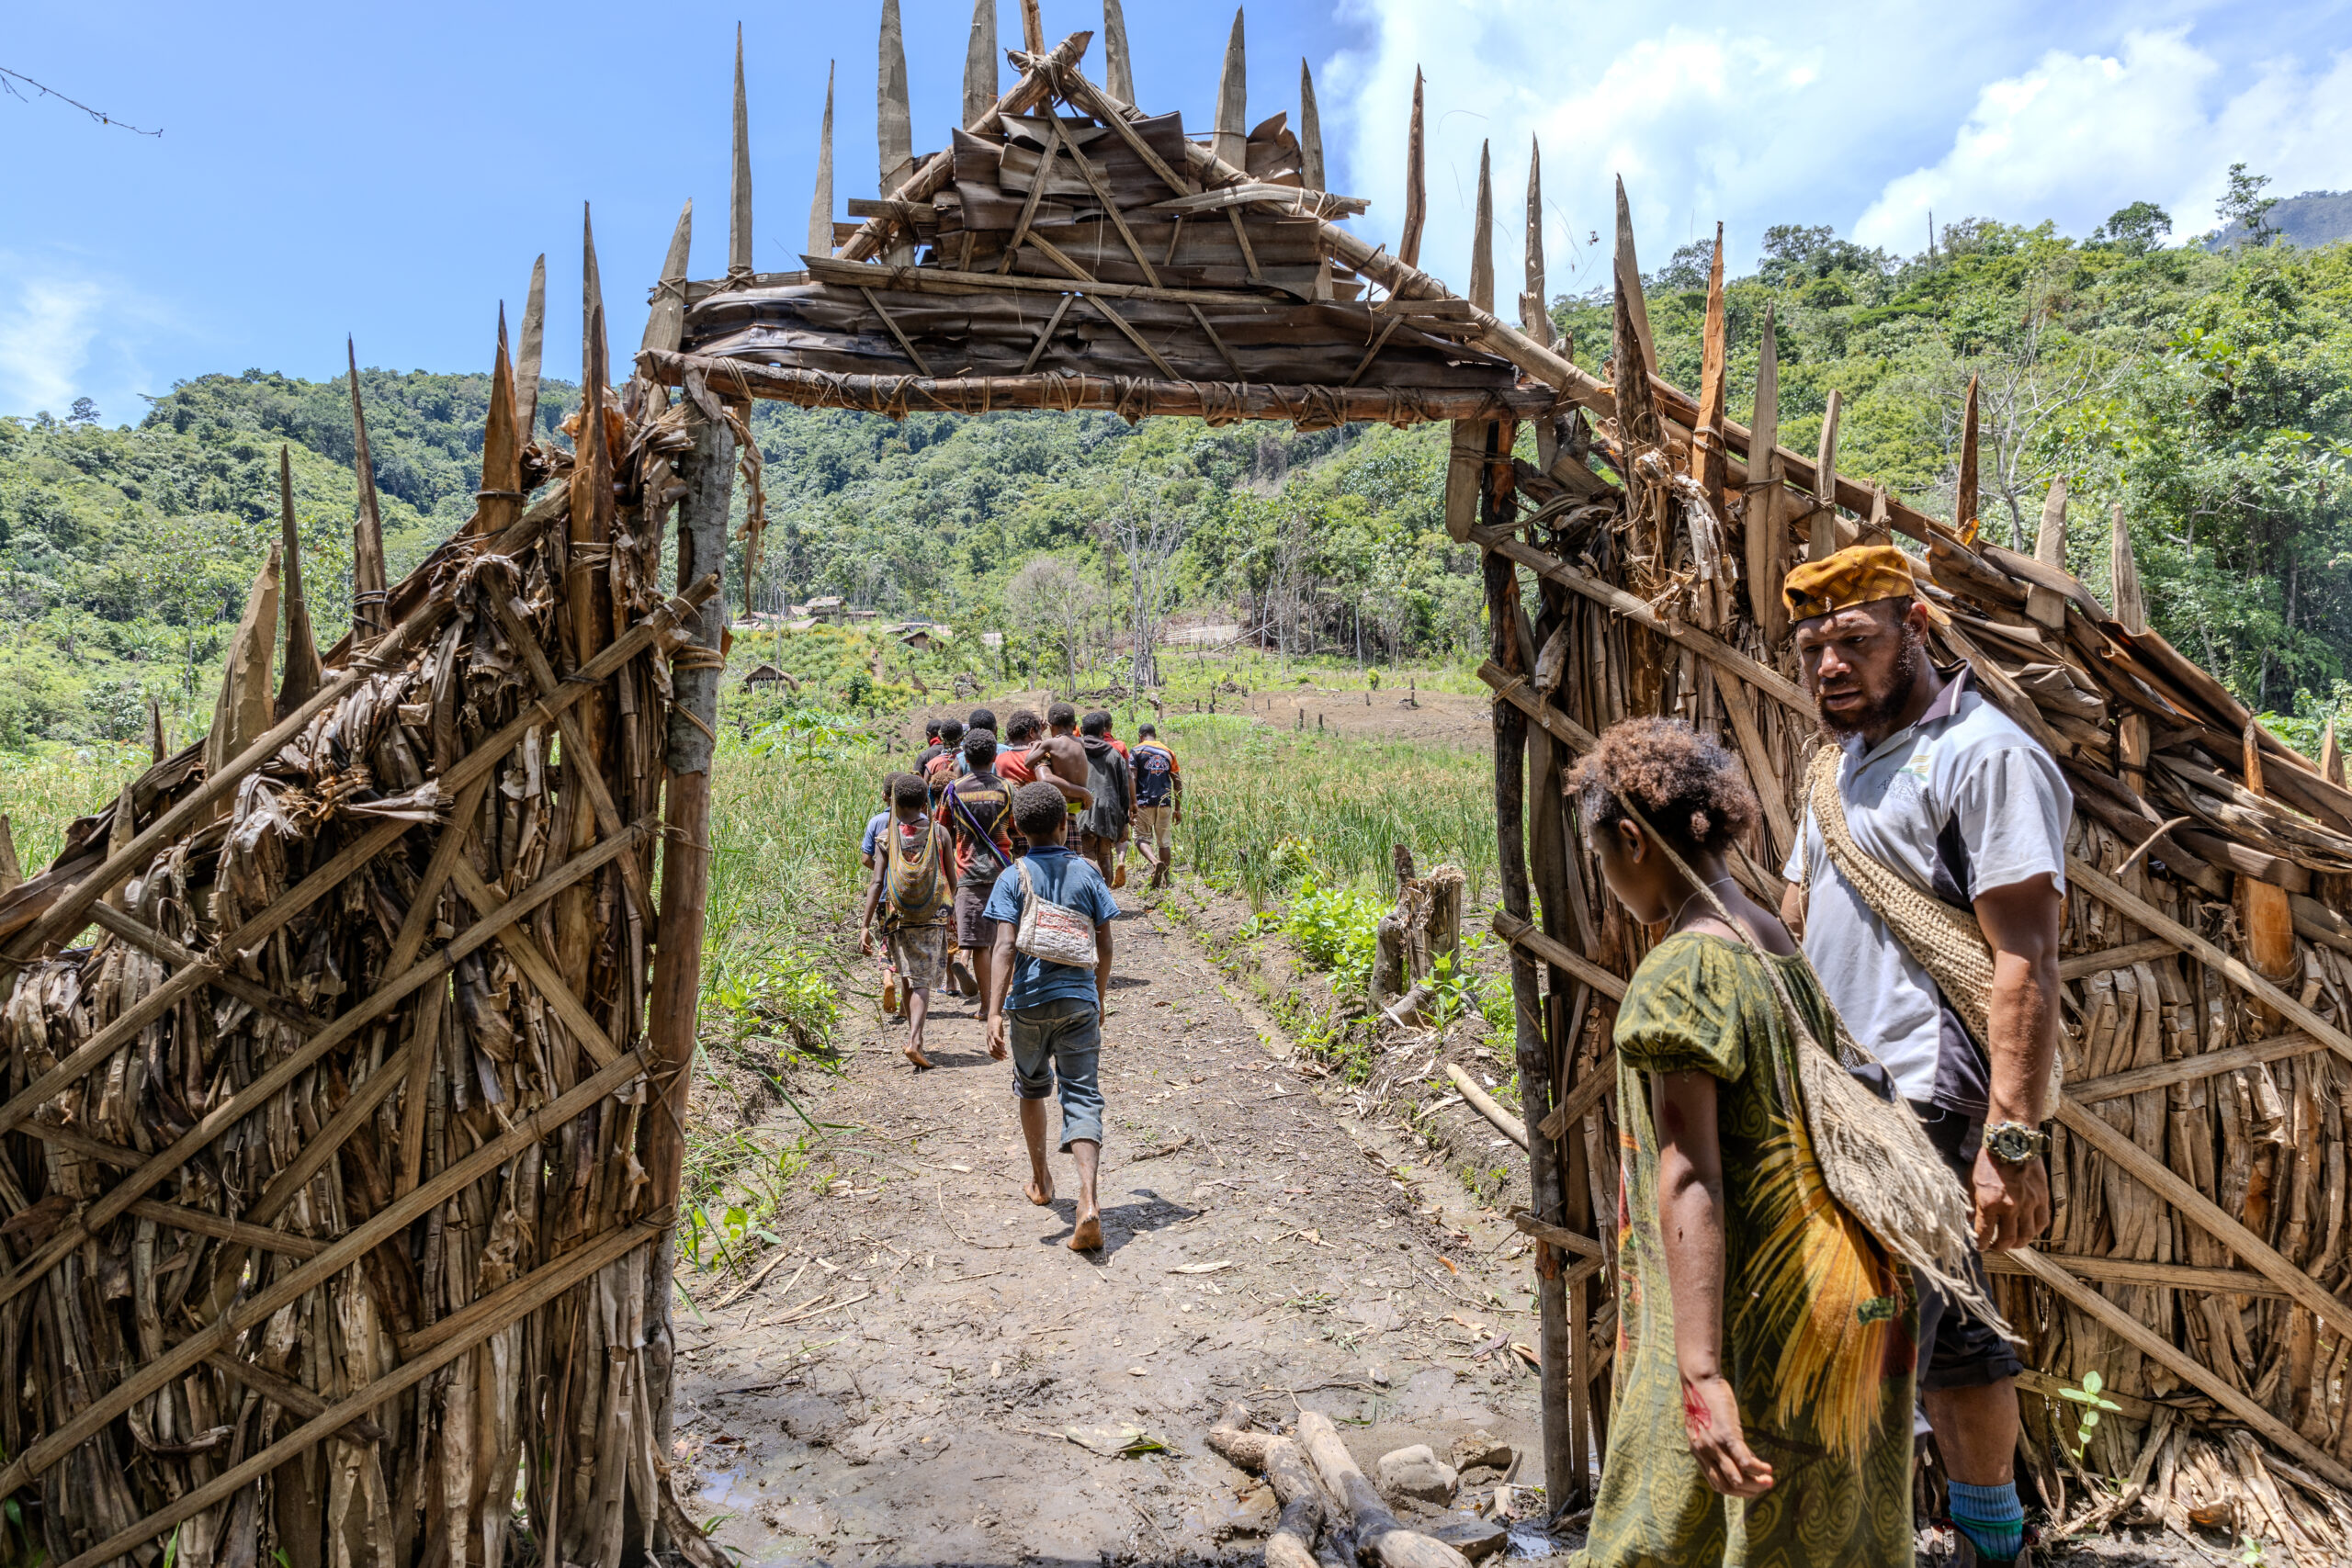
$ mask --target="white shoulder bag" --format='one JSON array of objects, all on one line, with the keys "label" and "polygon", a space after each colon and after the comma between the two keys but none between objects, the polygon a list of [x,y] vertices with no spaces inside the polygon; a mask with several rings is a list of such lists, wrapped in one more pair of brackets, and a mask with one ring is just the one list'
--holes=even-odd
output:
[{"label": "white shoulder bag", "polygon": [[1017,863],[1024,897],[1014,944],[1018,952],[1047,963],[1090,968],[1097,962],[1097,942],[1093,922],[1079,910],[1048,900],[1036,891],[1028,858],[1023,857]]}]

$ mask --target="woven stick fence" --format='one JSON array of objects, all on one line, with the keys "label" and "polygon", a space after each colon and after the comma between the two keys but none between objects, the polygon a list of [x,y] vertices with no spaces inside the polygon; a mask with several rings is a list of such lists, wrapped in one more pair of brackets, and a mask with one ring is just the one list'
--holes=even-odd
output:
[{"label": "woven stick fence", "polygon": [[[708,1557],[667,1484],[669,1223],[678,1190],[684,1053],[691,1043],[707,834],[685,833],[657,864],[662,811],[695,827],[718,656],[711,538],[725,518],[729,434],[646,383],[605,389],[601,308],[594,308],[573,446],[522,444],[532,425],[540,295],[536,287],[518,376],[501,331],[478,513],[321,660],[311,645],[290,512],[232,645],[210,735],[129,784],[112,807],[74,824],[54,866],[0,898],[0,937],[13,969],[0,1021],[7,1074],[0,1113],[0,1442],[17,1540],[70,1567],[157,1559],[169,1538],[180,1562],[286,1564],[616,1562],[668,1536]],[[674,503],[695,495],[675,597],[653,581]],[[361,542],[377,528],[362,438]],[[288,649],[281,683],[271,671],[281,598]]]}]

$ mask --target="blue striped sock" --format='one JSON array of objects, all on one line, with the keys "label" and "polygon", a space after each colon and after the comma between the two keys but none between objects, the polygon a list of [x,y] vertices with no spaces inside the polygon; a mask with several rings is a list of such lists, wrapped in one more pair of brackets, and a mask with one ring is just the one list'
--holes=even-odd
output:
[{"label": "blue striped sock", "polygon": [[1968,1537],[1981,1557],[2004,1562],[2018,1556],[2023,1543],[2023,1511],[2013,1482],[1995,1487],[1980,1487],[1952,1480],[1948,1487],[1951,1516],[1956,1528]]}]

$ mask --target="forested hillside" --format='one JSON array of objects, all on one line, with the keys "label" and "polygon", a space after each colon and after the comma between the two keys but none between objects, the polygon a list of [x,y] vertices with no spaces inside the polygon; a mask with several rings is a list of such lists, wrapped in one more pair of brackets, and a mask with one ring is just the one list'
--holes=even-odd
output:
[{"label": "forested hillside", "polygon": [[[1833,388],[1843,402],[1839,468],[1950,516],[1963,389],[1982,378],[1985,527],[2027,546],[2052,476],[2071,477],[2076,571],[2103,587],[2109,509],[2124,507],[2157,626],[2262,708],[2309,718],[2342,701],[2352,660],[2352,250],[2167,248],[2165,215],[2137,203],[2086,241],[1979,220],[1947,227],[1932,254],[1894,259],[1813,227],[1771,230],[1759,265],[1728,287],[1734,413],[1747,418],[1765,308],[1778,321],[1783,440],[1809,450]],[[1480,640],[1474,558],[1444,538],[1439,511],[1444,432],[1362,427],[1318,433],[1169,421],[1131,429],[1108,415],[880,418],[763,406],[755,413],[772,524],[756,600],[775,608],[828,592],[889,612],[1009,631],[1017,649],[1070,653],[1133,614],[1138,572],[1147,601],[1235,615],[1291,650],[1429,659]],[[0,682],[0,747],[132,734],[152,691],[196,725],[209,713],[210,671],[252,573],[277,534],[276,449],[288,442],[323,636],[341,631],[353,497],[348,387],[251,371],[179,384],[132,428],[85,417],[0,422],[0,612],[10,623]],[[361,378],[395,574],[471,511],[487,378],[364,370]],[[1695,389],[1707,250],[1678,251],[1646,280],[1666,374]],[[1554,311],[1579,362],[1606,372],[1608,299],[1562,299]],[[544,433],[571,403],[571,389],[546,382],[538,407]]]}]

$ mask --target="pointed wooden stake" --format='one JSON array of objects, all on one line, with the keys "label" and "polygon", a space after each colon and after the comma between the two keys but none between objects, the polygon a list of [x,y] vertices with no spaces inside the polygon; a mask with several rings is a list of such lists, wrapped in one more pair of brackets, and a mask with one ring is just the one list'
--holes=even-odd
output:
[{"label": "pointed wooden stake", "polygon": [[2034,544],[2034,558],[2043,564],[2065,570],[2065,529],[2068,486],[2066,476],[2062,473],[2054,479],[2046,497]]},{"label": "pointed wooden stake", "polygon": [[997,104],[999,84],[996,0],[975,0],[965,69],[962,124],[967,128],[978,124]]},{"label": "pointed wooden stake", "polygon": [[664,260],[641,344],[641,348],[675,352],[681,345],[692,227],[693,203],[689,197],[683,207]]},{"label": "pointed wooden stake", "polygon": [[525,446],[537,439],[537,413],[544,341],[546,259],[543,252],[535,261],[526,305],[515,368],[515,394],[517,428]]},{"label": "pointed wooden stake", "polygon": [[1113,99],[1130,104],[1136,102],[1129,45],[1120,0],[1103,0],[1104,85]]},{"label": "pointed wooden stake", "polygon": [[905,51],[899,0],[882,0],[877,76],[877,139],[881,193],[895,193],[913,174],[911,120]]},{"label": "pointed wooden stake", "polygon": [[752,195],[741,26],[739,22],[734,77],[732,150],[728,276],[731,279],[746,278],[753,273]]},{"label": "pointed wooden stake", "polygon": [[[316,694],[322,682],[322,671],[302,584],[298,528],[290,484],[289,447],[281,444],[280,459],[281,516],[281,548],[286,650],[283,679],[277,697],[276,716],[281,718]],[[160,739],[160,710],[151,720]]]},{"label": "pointed wooden stake", "polygon": [[1788,617],[1781,592],[1790,553],[1789,513],[1777,445],[1778,410],[1777,332],[1773,307],[1768,300],[1760,334],[1758,375],[1748,450],[1748,469],[1745,498],[1745,562],[1749,607],[1770,649],[1778,648],[1788,633]]},{"label": "pointed wooden stake", "polygon": [[[357,481],[357,513],[354,534],[352,626],[354,645],[367,642],[389,629],[386,570],[379,504],[372,468],[356,361],[356,344],[346,337],[355,441],[355,465]],[[274,565],[271,571],[273,597],[273,629],[276,573]],[[257,737],[268,726],[265,724],[251,733]]]},{"label": "pointed wooden stake", "polygon": [[1659,375],[1655,342],[1647,317],[1642,280],[1638,266],[1629,202],[1622,176],[1615,179],[1616,221],[1614,263],[1616,288],[1624,304],[1641,349],[1647,376],[1654,378]]},{"label": "pointed wooden stake", "polygon": [[1044,53],[1046,46],[1039,0],[1021,0],[1021,4],[1024,45],[1027,52],[1033,56]]},{"label": "pointed wooden stake", "polygon": [[[1301,109],[1298,134],[1302,155],[1302,177],[1307,189],[1325,190],[1326,168],[1319,125],[1319,116],[1310,68],[1306,59],[1302,57],[1300,85]],[[1115,9],[1116,0],[1106,0],[1106,4]]]},{"label": "pointed wooden stake", "polygon": [[[212,727],[204,745],[207,774],[218,773],[273,726],[270,673],[279,608],[280,551],[273,545],[249,592],[247,606],[226,651],[221,688],[217,697]],[[218,803],[219,815],[226,816],[232,803],[225,798]]]},{"label": "pointed wooden stake", "polygon": [[1238,170],[1247,167],[1246,58],[1243,11],[1238,6],[1230,31],[1220,79],[1212,141],[1214,154]]},{"label": "pointed wooden stake", "polygon": [[1554,341],[1552,324],[1548,312],[1543,228],[1540,141],[1532,139],[1524,220],[1524,285],[1520,299],[1520,317],[1523,332],[1548,348]]},{"label": "pointed wooden stake", "polygon": [[807,254],[824,258],[832,255],[833,169],[833,98],[834,63],[829,61],[828,84],[820,134],[816,175],[809,215]]},{"label": "pointed wooden stake", "polygon": [[1400,260],[1406,266],[1417,266],[1426,214],[1426,195],[1424,116],[1424,79],[1418,66],[1408,126],[1407,180],[1402,229],[1397,252]]},{"label": "pointed wooden stake", "polygon": [[594,239],[592,216],[588,204],[583,203],[582,292],[582,301],[583,387],[588,367],[604,357],[605,346],[602,343],[592,344],[591,333],[601,333],[603,300],[600,270]]},{"label": "pointed wooden stake", "polygon": [[[520,517],[522,503],[520,449],[515,423],[506,328],[502,303],[499,318],[492,393],[485,431],[480,495],[473,533],[494,537]],[[295,579],[288,571],[289,596]]]},{"label": "pointed wooden stake", "polygon": [[1727,468],[1727,453],[1724,441],[1727,393],[1727,349],[1724,288],[1724,252],[1723,225],[1719,220],[1709,276],[1702,332],[1702,355],[1699,410],[1691,441],[1690,474],[1701,486],[1719,516],[1723,515]]},{"label": "pointed wooden stake", "polygon": [[[148,739],[153,761],[159,763],[170,756],[170,742],[158,699],[151,693],[147,695],[148,723]],[[0,824],[5,824],[6,818],[0,816]],[[5,834],[5,827],[0,827],[0,834]]]},{"label": "pointed wooden stake", "polygon": [[2331,719],[2326,726],[2323,739],[2320,756],[2320,770],[2323,777],[2331,784],[2342,788],[2346,783],[2344,755],[2337,739],[2335,722]]},{"label": "pointed wooden stake", "polygon": [[2121,502],[2114,503],[2111,517],[2110,553],[2111,581],[2110,593],[2112,614],[2127,631],[2136,635],[2147,630],[2145,607],[2133,549]]},{"label": "pointed wooden stake", "polygon": [[1839,389],[1833,388],[1828,396],[1816,458],[1815,490],[1816,508],[1812,519],[1809,544],[1809,558],[1821,559],[1839,549],[1839,518],[1835,505],[1837,449],[1842,397]]},{"label": "pointed wooden stake", "polygon": [[1494,305],[1493,207],[1489,144],[1483,140],[1474,216],[1474,230],[1467,297],[1475,308],[1491,313]]},{"label": "pointed wooden stake", "polygon": [[1979,379],[1972,374],[1965,399],[1959,472],[1956,484],[1954,526],[1963,542],[1973,545],[1979,530]]}]

